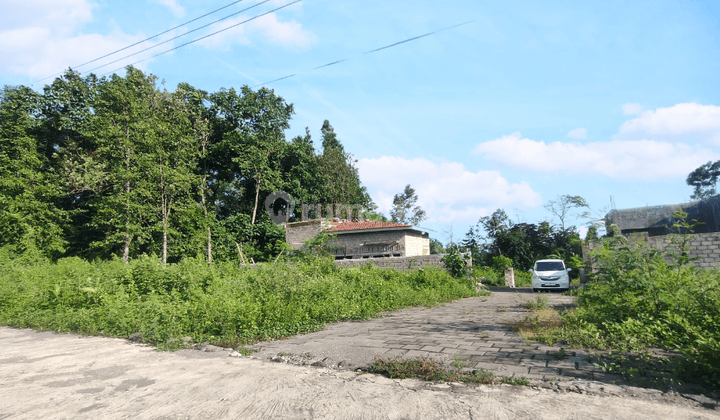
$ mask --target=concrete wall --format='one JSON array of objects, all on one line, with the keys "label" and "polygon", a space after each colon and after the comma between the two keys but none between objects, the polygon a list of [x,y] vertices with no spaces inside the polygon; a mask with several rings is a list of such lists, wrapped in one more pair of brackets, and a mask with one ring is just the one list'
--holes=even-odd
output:
[{"label": "concrete wall", "polygon": [[300,249],[306,240],[313,238],[322,230],[331,227],[328,221],[321,219],[319,220],[315,220],[291,223],[286,224],[286,241],[293,249]]},{"label": "concrete wall", "polygon": [[[689,256],[692,258],[698,257],[698,260],[692,262],[695,266],[703,268],[720,268],[720,232],[705,233],[690,234],[691,238]],[[642,240],[647,241],[651,248],[666,252],[671,252],[674,246],[669,240],[669,236],[649,236],[645,234],[632,236],[632,240]],[[599,244],[591,244],[588,246],[583,246],[583,256],[587,262],[590,259],[589,254]]]},{"label": "concrete wall", "polygon": [[414,269],[431,266],[444,267],[444,264],[441,260],[442,256],[434,254],[432,255],[425,255],[409,257],[385,258],[352,259],[342,260],[336,260],[336,264],[341,267],[353,267],[365,264],[373,264],[379,268],[394,269],[405,271],[409,269]]},{"label": "concrete wall", "polygon": [[406,234],[404,238],[405,244],[404,246],[405,250],[405,256],[430,255],[430,245],[429,236],[420,232],[415,231],[411,231]]}]

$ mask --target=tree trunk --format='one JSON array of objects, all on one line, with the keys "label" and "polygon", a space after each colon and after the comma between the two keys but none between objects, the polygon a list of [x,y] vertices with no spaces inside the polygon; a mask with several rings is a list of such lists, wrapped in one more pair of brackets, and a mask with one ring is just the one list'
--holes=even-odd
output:
[{"label": "tree trunk", "polygon": [[129,250],[132,239],[132,236],[127,233],[125,235],[125,239],[123,253],[122,259],[126,265],[129,261]]},{"label": "tree trunk", "polygon": [[260,185],[259,180],[256,179],[256,186],[255,199],[252,217],[251,224],[254,225],[256,217],[259,195]]},{"label": "tree trunk", "polygon": [[164,267],[167,263],[167,241],[168,237],[167,233],[168,227],[168,220],[169,212],[167,200],[167,193],[166,186],[163,185],[162,190],[162,209],[161,207],[162,215],[163,234],[162,245],[162,261]]}]

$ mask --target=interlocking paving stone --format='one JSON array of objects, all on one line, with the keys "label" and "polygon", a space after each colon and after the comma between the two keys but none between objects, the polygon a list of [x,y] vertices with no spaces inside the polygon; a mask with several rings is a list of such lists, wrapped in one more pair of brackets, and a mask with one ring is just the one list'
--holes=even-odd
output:
[{"label": "interlocking paving stone", "polygon": [[[564,349],[565,359],[558,359],[560,348],[534,342],[528,342],[514,332],[511,325],[532,314],[519,307],[522,303],[533,299],[531,288],[495,288],[491,296],[468,298],[430,308],[418,307],[383,313],[381,317],[369,320],[344,322],[327,325],[324,330],[282,340],[258,343],[248,347],[259,351],[253,356],[268,360],[280,353],[299,354],[310,354],[312,361],[323,359],[328,366],[335,366],[342,360],[354,366],[369,366],[376,356],[412,358],[425,357],[444,361],[451,365],[455,357],[465,361],[468,369],[485,368],[500,376],[526,376],[534,378],[589,377],[599,380],[615,381],[615,375],[604,374],[587,361],[588,351]],[[574,298],[554,293],[546,294],[550,305],[570,305]]]}]

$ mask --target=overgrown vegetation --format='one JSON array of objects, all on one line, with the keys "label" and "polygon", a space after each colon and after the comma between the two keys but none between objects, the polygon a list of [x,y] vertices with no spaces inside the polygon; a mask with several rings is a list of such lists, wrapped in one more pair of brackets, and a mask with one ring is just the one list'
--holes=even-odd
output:
[{"label": "overgrown vegetation", "polygon": [[383,375],[393,379],[405,379],[412,378],[429,381],[460,382],[482,384],[491,384],[495,382],[493,373],[482,369],[471,371],[463,371],[461,363],[454,362],[456,369],[452,369],[445,366],[440,362],[426,358],[406,359],[399,357],[392,357],[384,359],[377,356],[367,372]]},{"label": "overgrown vegetation", "polygon": [[[522,334],[548,343],[565,342],[571,346],[622,351],[637,351],[655,347],[679,352],[682,356],[675,370],[678,379],[701,384],[715,390],[720,389],[720,271],[699,269],[688,264],[687,239],[681,235],[673,238],[674,247],[663,253],[649,248],[645,241],[619,236],[605,238],[592,255],[599,270],[592,281],[578,293],[578,308],[566,314],[528,319],[519,325]],[[688,226],[681,220],[676,227]]]},{"label": "overgrown vegetation", "polygon": [[126,264],[121,260],[89,262],[76,257],[61,259],[54,263],[37,254],[14,255],[8,247],[0,248],[0,324],[83,334],[125,337],[138,333],[143,341],[166,348],[181,345],[182,337],[191,337],[192,341],[236,346],[257,340],[278,338],[316,330],[326,323],[344,320],[372,318],[380,312],[418,305],[431,305],[477,294],[469,279],[451,277],[445,270],[428,268],[409,272],[376,269],[372,264],[358,268],[338,268],[331,259],[316,258],[294,263],[282,262],[243,267],[233,262],[219,262],[209,265],[201,258],[187,258],[176,264],[163,265],[158,257],[140,257]]}]

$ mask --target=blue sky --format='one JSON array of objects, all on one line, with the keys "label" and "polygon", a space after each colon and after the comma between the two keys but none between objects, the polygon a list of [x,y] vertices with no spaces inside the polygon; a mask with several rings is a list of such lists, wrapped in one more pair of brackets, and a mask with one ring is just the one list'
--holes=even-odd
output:
[{"label": "blue sky", "polygon": [[[388,214],[392,196],[411,183],[430,217],[424,224],[445,242],[451,229],[456,240],[464,235],[470,225],[501,207],[516,221],[535,222],[552,218],[542,205],[562,194],[581,195],[598,214],[609,209],[611,195],[617,208],[686,202],[692,191],[685,183],[686,174],[707,161],[720,159],[719,1],[506,1],[502,2],[454,1],[305,0],[136,66],[159,77],[170,91],[181,81],[209,91],[258,84],[290,75],[296,76],[267,85],[296,108],[288,139],[309,129],[317,141],[323,120],[328,118],[346,149],[355,155],[363,182],[380,208]],[[2,0],[0,22],[0,84],[24,84],[39,89],[52,79],[39,80],[141,40],[228,4],[232,1],[162,0],[112,2],[104,0]],[[100,75],[292,2],[273,0],[138,55],[94,71]],[[151,46],[261,2],[245,0],[162,36],[95,63],[77,68],[82,72]],[[367,55],[371,50],[468,21],[473,22]],[[345,59],[342,63],[314,70],[317,66]]]}]

